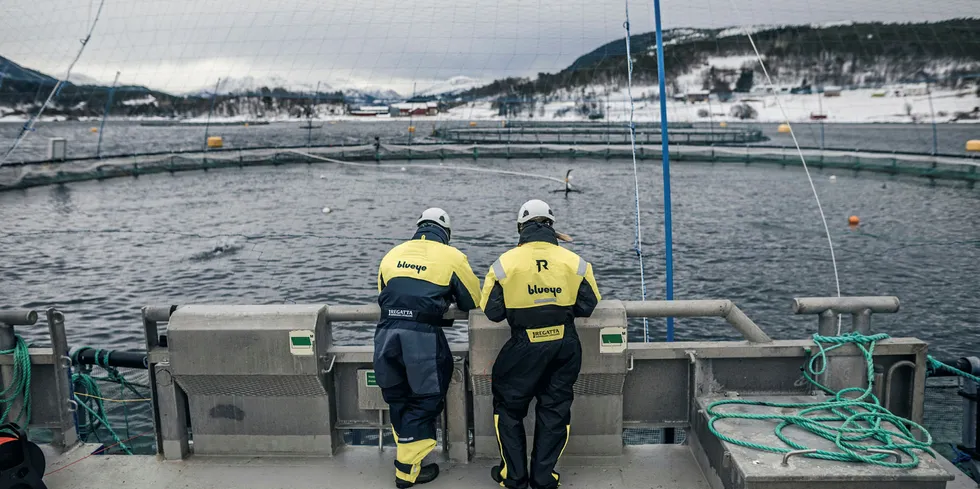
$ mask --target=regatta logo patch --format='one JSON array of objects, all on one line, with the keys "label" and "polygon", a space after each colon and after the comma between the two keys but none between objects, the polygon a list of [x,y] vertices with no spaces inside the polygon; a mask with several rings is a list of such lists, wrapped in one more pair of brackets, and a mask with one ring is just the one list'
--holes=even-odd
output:
[{"label": "regatta logo patch", "polygon": [[562,292],[561,287],[541,287],[534,285],[528,284],[527,286],[529,295],[542,294],[549,294],[555,296],[555,297]]},{"label": "regatta logo patch", "polygon": [[427,267],[423,265],[419,265],[413,264],[407,262],[399,261],[396,268],[402,268],[416,270],[417,275],[423,271],[427,270]]},{"label": "regatta logo patch", "polygon": [[555,326],[535,329],[530,329],[526,330],[530,342],[533,343],[546,342],[558,340],[564,338],[564,325]]},{"label": "regatta logo patch", "polygon": [[402,309],[388,309],[388,317],[414,318],[414,311],[410,310]]}]

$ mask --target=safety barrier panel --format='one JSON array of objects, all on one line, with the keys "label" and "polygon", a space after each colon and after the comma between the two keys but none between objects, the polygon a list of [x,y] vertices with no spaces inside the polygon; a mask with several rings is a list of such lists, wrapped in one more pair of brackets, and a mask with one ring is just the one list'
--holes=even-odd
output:
[{"label": "safety barrier panel", "polygon": [[[384,430],[388,422],[387,408],[373,379],[372,346],[339,346],[331,344],[331,327],[345,321],[377,321],[380,312],[377,306],[276,305],[268,306],[175,306],[144,309],[160,451],[169,459],[186,458],[191,452],[187,425],[193,427],[193,454],[279,455],[330,455],[342,444],[340,430]],[[811,395],[810,387],[801,384],[799,368],[809,355],[810,340],[772,340],[729,301],[602,301],[591,318],[580,318],[576,328],[583,345],[583,369],[575,388],[571,439],[566,452],[567,456],[616,457],[623,453],[623,429],[695,429],[698,398],[720,394]],[[490,366],[511,332],[506,324],[489,322],[480,310],[464,314],[452,308],[446,316],[469,321],[469,344],[451,344],[456,364],[447,400],[441,445],[457,461],[500,456],[491,420]],[[890,388],[889,408],[898,415],[921,421],[923,398],[918,378],[924,374],[926,344],[918,340],[904,338],[881,341],[875,351],[875,364],[892,374],[881,381]],[[626,336],[627,317],[661,317],[670,316],[724,316],[747,340],[728,342],[627,343]],[[862,312],[867,309],[884,312],[882,304],[895,299],[859,298],[825,304],[805,299],[798,301],[800,311]],[[854,347],[843,347],[827,355],[833,363],[855,356]],[[167,335],[160,335],[159,323],[169,321]],[[904,362],[915,364],[913,369],[891,368]],[[529,434],[533,425],[533,408],[526,422]]]}]

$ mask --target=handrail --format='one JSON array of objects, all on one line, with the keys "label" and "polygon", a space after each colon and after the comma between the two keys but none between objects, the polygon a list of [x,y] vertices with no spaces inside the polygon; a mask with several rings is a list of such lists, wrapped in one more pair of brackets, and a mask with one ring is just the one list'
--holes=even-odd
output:
[{"label": "handrail", "polygon": [[759,326],[747,316],[730,300],[682,300],[664,301],[657,300],[653,301],[622,301],[628,317],[721,317],[741,333],[746,340],[755,343],[765,343],[773,341]]},{"label": "handrail", "polygon": [[21,325],[34,325],[38,319],[38,315],[36,311],[32,310],[0,310],[0,324],[5,324],[10,326]]},{"label": "handrail", "polygon": [[[731,300],[676,300],[674,301],[622,301],[627,317],[723,317],[750,342],[763,343],[772,341],[770,337],[755,323],[742,312]],[[380,307],[374,303],[365,305],[348,305],[328,306],[328,321],[377,321],[380,317]],[[466,319],[469,315],[452,306],[444,317],[447,319]]]},{"label": "handrail", "polygon": [[[366,304],[362,305],[329,305],[327,309],[327,319],[330,321],[376,321],[380,319],[381,310],[379,305],[375,304]],[[467,319],[467,314],[460,311],[453,305],[444,317],[456,319]]]},{"label": "handrail", "polygon": [[894,313],[898,311],[900,306],[899,298],[892,296],[870,296],[866,297],[823,297],[795,298],[793,304],[793,314],[821,314],[827,311],[838,313],[860,313],[867,310],[873,313]]},{"label": "handrail", "polygon": [[145,307],[143,313],[146,320],[157,322],[168,322],[171,315],[177,309],[177,305],[170,305],[166,306],[149,306]]}]

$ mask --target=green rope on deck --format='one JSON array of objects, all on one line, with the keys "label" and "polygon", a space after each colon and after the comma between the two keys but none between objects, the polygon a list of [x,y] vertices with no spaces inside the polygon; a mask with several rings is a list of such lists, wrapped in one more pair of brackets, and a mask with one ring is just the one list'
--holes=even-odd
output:
[{"label": "green rope on deck", "polygon": [[[75,351],[72,356],[72,363],[78,366],[78,371],[72,374],[72,381],[75,401],[93,418],[89,421],[79,420],[78,424],[80,437],[86,439],[90,436],[98,437],[97,431],[100,426],[105,427],[116,444],[127,454],[132,454],[131,448],[122,441],[130,438],[128,403],[122,402],[126,437],[120,437],[110,423],[99,382],[106,382],[119,384],[119,399],[124,398],[127,390],[133,393],[139,398],[146,398],[146,395],[137,391],[136,387],[149,387],[129,382],[117,369],[108,364],[112,350],[93,349],[88,347],[83,347]],[[78,361],[78,355],[85,350],[94,350],[95,365],[101,368],[106,372],[105,376],[91,376],[91,367],[82,365]],[[81,397],[76,393],[88,394]]]},{"label": "green rope on deck", "polygon": [[[916,449],[935,455],[931,449],[932,437],[923,427],[913,421],[891,414],[872,393],[872,380],[874,376],[873,352],[876,342],[889,338],[887,334],[865,335],[856,332],[837,336],[812,335],[817,351],[802,370],[807,381],[832,396],[833,400],[810,403],[783,403],[734,399],[714,402],[707,407],[710,431],[721,440],[740,446],[775,453],[783,453],[810,448],[790,438],[785,431],[788,427],[796,427],[832,442],[838,451],[820,450],[802,456],[824,460],[864,463],[893,468],[913,468],[920,464]],[[855,345],[866,359],[868,382],[867,388],[847,388],[836,392],[814,380],[827,368],[827,353],[846,345]],[[779,421],[774,433],[786,446],[773,446],[737,439],[719,432],[714,423],[727,419]],[[795,414],[759,414],[739,412],[720,412],[719,407],[732,405],[755,406],[782,409],[799,409]],[[892,455],[872,452],[868,449],[896,451],[905,455],[900,463]],[[925,439],[921,441],[912,435],[912,430],[919,430]]]},{"label": "green rope on deck", "polygon": [[[14,359],[14,372],[13,379],[8,383],[7,387],[0,392],[0,405],[3,405],[3,411],[0,417],[0,424],[12,421],[23,427],[27,427],[31,419],[31,398],[30,394],[31,380],[31,363],[27,345],[20,335],[15,335],[16,341],[14,348],[9,350],[0,350],[0,355],[7,355],[12,354]],[[7,420],[15,402],[19,398],[23,398],[22,408],[15,420]]]}]

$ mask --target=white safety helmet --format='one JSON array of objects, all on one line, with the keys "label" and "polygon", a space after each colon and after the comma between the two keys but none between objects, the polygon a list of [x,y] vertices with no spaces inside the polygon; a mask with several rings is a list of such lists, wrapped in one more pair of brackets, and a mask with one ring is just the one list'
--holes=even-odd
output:
[{"label": "white safety helmet", "polygon": [[420,226],[424,223],[429,222],[433,223],[443,228],[448,232],[451,232],[451,223],[450,218],[447,212],[440,208],[429,208],[422,212],[421,216],[417,221],[417,225]]},{"label": "white safety helmet", "polygon": [[[533,199],[526,202],[522,205],[518,213],[518,231],[520,233],[524,224],[535,219],[546,218],[552,226],[556,221],[556,217],[548,204],[543,201],[537,199]],[[556,238],[560,241],[571,242],[572,238],[568,235],[561,232],[555,231]]]},{"label": "white safety helmet", "polygon": [[522,205],[519,211],[517,221],[519,225],[523,224],[536,218],[546,218],[553,223],[557,220],[556,219],[552,210],[548,204],[543,201],[537,199],[533,199],[526,202]]}]

